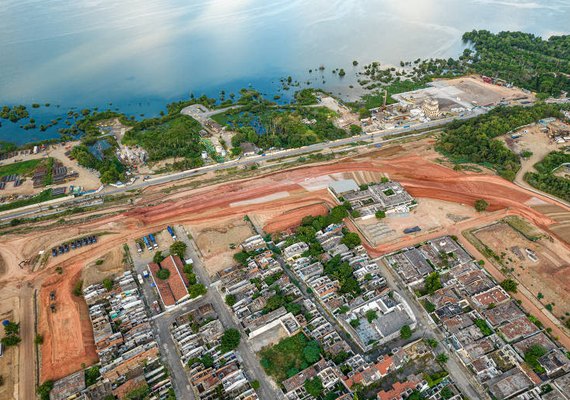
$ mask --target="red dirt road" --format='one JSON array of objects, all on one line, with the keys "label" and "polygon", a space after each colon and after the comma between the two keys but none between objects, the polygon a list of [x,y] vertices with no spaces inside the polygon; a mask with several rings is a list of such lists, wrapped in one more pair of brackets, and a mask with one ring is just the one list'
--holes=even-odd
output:
[{"label": "red dirt road", "polygon": [[[478,225],[512,214],[523,216],[548,232],[548,227],[555,221],[524,204],[535,196],[518,187],[495,176],[454,171],[415,155],[405,155],[388,158],[377,158],[375,153],[352,159],[337,160],[330,164],[301,167],[254,178],[192,190],[185,190],[167,195],[161,194],[162,202],[154,206],[139,205],[124,213],[99,219],[69,228],[52,228],[24,235],[7,235],[0,237],[0,253],[14,256],[6,259],[6,272],[0,283],[14,285],[21,281],[28,281],[37,286],[42,285],[39,330],[45,336],[42,351],[42,379],[58,378],[81,368],[82,362],[88,365],[96,361],[91,330],[84,301],[71,295],[71,290],[85,264],[130,240],[160,229],[169,224],[197,224],[221,218],[251,214],[266,222],[264,227],[269,233],[296,226],[305,215],[324,213],[333,200],[327,190],[308,191],[299,186],[308,179],[335,173],[366,171],[383,173],[400,182],[415,196],[469,204],[481,198],[488,201],[492,212],[462,224],[456,224],[451,233],[461,237],[461,230],[473,223]],[[87,233],[107,232],[98,243],[50,260],[42,271],[31,272],[20,269],[17,263],[19,259],[33,256],[40,249],[48,250],[53,246],[80,234]],[[231,204],[265,197],[280,192],[288,192],[288,197],[272,200],[259,204],[249,204],[232,207]],[[49,292],[54,289],[56,293],[57,312],[53,315],[49,310]],[[373,255],[379,255],[395,249],[392,245],[369,248]],[[398,248],[421,241],[425,237],[416,237],[397,242]],[[160,188],[150,188],[146,195],[160,194]],[[53,271],[59,264],[65,272],[60,276]],[[540,198],[547,203],[552,203],[550,199]]]}]

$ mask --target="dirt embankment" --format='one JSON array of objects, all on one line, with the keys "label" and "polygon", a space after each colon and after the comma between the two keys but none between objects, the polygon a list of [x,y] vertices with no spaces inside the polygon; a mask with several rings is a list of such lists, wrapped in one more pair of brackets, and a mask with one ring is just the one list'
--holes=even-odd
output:
[{"label": "dirt embankment", "polygon": [[[72,295],[71,291],[85,265],[93,262],[125,242],[165,228],[167,224],[201,225],[223,220],[238,219],[247,214],[255,217],[269,233],[296,226],[305,215],[323,214],[334,201],[326,189],[306,189],[301,185],[308,180],[334,174],[352,173],[358,171],[383,174],[401,182],[414,196],[437,199],[469,205],[481,197],[489,202],[491,211],[471,220],[456,224],[453,228],[434,233],[439,235],[445,232],[458,235],[473,223],[491,222],[510,214],[521,215],[547,231],[553,220],[539,211],[526,205],[533,196],[524,190],[495,176],[455,171],[429,161],[433,154],[423,156],[404,154],[388,157],[386,153],[376,152],[363,156],[268,174],[264,176],[197,189],[185,190],[166,195],[156,188],[147,191],[155,206],[143,200],[129,211],[66,228],[56,227],[23,235],[7,235],[0,237],[0,250],[5,262],[5,273],[0,280],[0,284],[13,286],[28,282],[41,289],[39,331],[45,335],[42,349],[42,378],[56,378],[81,368],[81,364],[90,364],[96,360],[90,323],[83,300]],[[48,251],[53,246],[83,234],[104,233],[98,243],[49,260],[43,269],[34,272],[18,267],[19,260],[33,257],[43,250]],[[49,310],[49,292],[56,290],[56,314]],[[422,235],[396,243],[400,247],[425,239]],[[387,247],[368,248],[374,256],[391,250]],[[59,266],[64,270],[62,275],[54,271]],[[288,192],[287,198],[274,194]],[[552,202],[548,199],[541,199],[548,205]]]}]

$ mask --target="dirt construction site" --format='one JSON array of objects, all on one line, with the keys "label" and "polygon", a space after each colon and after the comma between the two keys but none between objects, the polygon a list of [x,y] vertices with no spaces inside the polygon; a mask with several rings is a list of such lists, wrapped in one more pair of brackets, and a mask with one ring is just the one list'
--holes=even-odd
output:
[{"label": "dirt construction site", "polygon": [[504,270],[508,270],[510,274],[544,306],[552,305],[552,314],[563,322],[570,314],[570,299],[567,295],[570,291],[570,282],[567,278],[570,273],[570,251],[557,239],[543,235],[538,240],[532,241],[505,222],[499,222],[476,230],[472,233],[486,248],[492,251],[494,262]]},{"label": "dirt construction site", "polygon": [[[465,171],[455,171],[435,162],[440,156],[432,150],[434,141],[429,138],[407,144],[375,149],[357,155],[316,164],[306,165],[264,174],[261,168],[255,176],[233,181],[195,187],[191,183],[177,182],[178,188],[170,183],[148,187],[123,206],[110,205],[109,210],[101,209],[86,216],[70,218],[66,223],[47,225],[41,222],[0,236],[0,305],[13,304],[12,319],[22,324],[22,342],[17,349],[9,349],[0,361],[0,372],[13,359],[13,398],[34,399],[35,377],[30,371],[40,370],[39,381],[59,378],[97,361],[87,307],[82,298],[71,294],[78,280],[91,282],[121,268],[123,245],[150,233],[162,230],[168,225],[183,225],[198,243],[211,274],[232,262],[233,246],[253,232],[242,220],[247,215],[267,232],[277,232],[296,227],[304,216],[324,213],[336,203],[328,189],[329,182],[350,177],[366,180],[381,176],[400,182],[409,193],[419,201],[416,215],[388,218],[385,223],[400,236],[365,244],[373,257],[444,234],[456,235],[469,252],[477,258],[485,258],[478,249],[462,237],[462,232],[494,223],[510,215],[522,217],[559,242],[559,248],[570,249],[553,228],[561,223],[537,206],[557,207],[557,217],[570,214],[570,208],[490,174]],[[562,344],[570,347],[569,331],[539,312],[536,305],[520,293],[515,296],[557,336]],[[98,243],[55,257],[48,256],[52,247],[85,234],[99,235]],[[425,222],[428,228],[414,235],[401,236],[401,226],[421,222],[429,215],[431,219]],[[44,338],[37,366],[34,348],[36,319],[37,330]],[[490,204],[486,212],[476,214],[472,208],[476,199],[484,199]],[[562,310],[563,302],[544,290],[545,301],[556,302],[555,312]],[[50,311],[50,294],[55,290],[56,313]],[[85,266],[99,267],[101,273],[85,272]],[[558,277],[567,285],[570,278],[567,273]],[[489,270],[500,281],[502,271]],[[351,220],[347,220],[348,228],[357,230]],[[534,273],[530,265],[525,271]],[[539,257],[547,257],[537,250]],[[502,247],[514,246],[506,243]]]}]

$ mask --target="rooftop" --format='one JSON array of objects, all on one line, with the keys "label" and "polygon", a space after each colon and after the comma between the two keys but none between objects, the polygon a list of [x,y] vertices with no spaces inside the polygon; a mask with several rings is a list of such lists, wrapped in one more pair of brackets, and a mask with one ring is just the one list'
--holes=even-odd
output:
[{"label": "rooftop", "polygon": [[[151,263],[148,265],[159,294],[165,306],[173,306],[179,301],[187,297],[188,293],[187,287],[188,281],[183,271],[183,264],[179,257],[171,255],[163,260],[159,265],[155,263]],[[170,273],[169,278],[165,280],[158,278],[157,274],[160,269],[167,269]]]}]

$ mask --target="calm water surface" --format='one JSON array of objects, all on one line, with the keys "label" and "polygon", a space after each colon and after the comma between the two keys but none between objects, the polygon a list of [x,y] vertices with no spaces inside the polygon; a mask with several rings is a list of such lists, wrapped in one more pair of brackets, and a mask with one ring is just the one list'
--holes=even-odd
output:
[{"label": "calm water surface", "polygon": [[[349,95],[348,84],[356,80],[352,60],[358,60],[362,64],[376,60],[389,65],[418,58],[456,56],[462,51],[461,34],[471,29],[522,30],[546,37],[555,34],[566,34],[570,29],[570,0],[210,0],[1,0],[0,8],[0,104],[52,103],[51,107],[31,110],[39,123],[65,112],[71,107],[117,108],[133,115],[157,115],[166,102],[187,97],[190,92],[215,96],[223,89],[228,93],[250,85],[270,95],[280,92],[279,79],[290,75],[299,80]],[[0,139],[20,143],[57,136],[57,126],[45,132],[19,130],[18,125],[2,120]],[[332,69],[343,67],[348,74],[342,79],[331,73]],[[321,65],[326,67],[323,75],[307,72]]]}]

